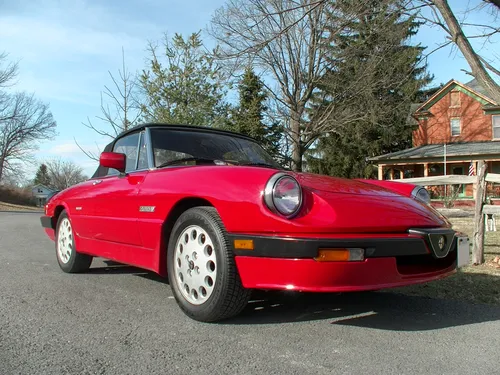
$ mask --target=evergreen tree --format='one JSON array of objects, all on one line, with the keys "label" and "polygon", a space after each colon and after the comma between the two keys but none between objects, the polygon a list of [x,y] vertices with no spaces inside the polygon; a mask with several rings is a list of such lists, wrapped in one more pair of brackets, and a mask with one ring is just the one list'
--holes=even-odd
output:
[{"label": "evergreen tree", "polygon": [[321,89],[316,95],[315,105],[311,107],[311,116],[324,116],[325,120],[335,123],[334,130],[320,138],[314,148],[307,157],[309,168],[313,172],[352,178],[363,177],[367,178],[376,176],[376,169],[366,161],[367,157],[388,153],[411,147],[411,133],[413,129],[407,123],[411,103],[415,101],[421,89],[433,79],[426,73],[426,66],[420,64],[423,47],[408,45],[409,40],[416,32],[419,26],[413,17],[404,17],[405,11],[402,0],[369,0],[361,2],[354,0],[338,0],[336,9],[329,16],[333,31],[338,30],[338,24],[343,22],[345,26],[342,33],[334,32],[325,41],[328,45],[328,69],[322,80]]},{"label": "evergreen tree", "polygon": [[34,183],[35,185],[40,184],[50,188],[51,185],[51,180],[48,171],[47,165],[45,164],[41,164],[37,171],[35,176]]},{"label": "evergreen tree", "polygon": [[251,68],[247,67],[241,80],[238,86],[239,96],[239,106],[234,110],[233,121],[230,129],[237,132],[247,135],[255,139],[271,154],[275,157],[279,159],[279,145],[283,132],[283,127],[275,123],[268,125],[264,122],[265,113],[268,109],[265,103],[267,99],[267,94],[264,89],[264,84]]},{"label": "evergreen tree", "polygon": [[203,45],[199,32],[191,34],[186,40],[178,33],[170,41],[165,35],[164,46],[164,57],[160,56],[156,47],[150,46],[151,59],[148,70],[144,70],[140,77],[140,83],[146,100],[141,107],[144,120],[171,123],[210,126],[221,126],[227,121],[228,111],[228,106],[223,100],[225,94],[224,87],[224,78],[218,66]]}]

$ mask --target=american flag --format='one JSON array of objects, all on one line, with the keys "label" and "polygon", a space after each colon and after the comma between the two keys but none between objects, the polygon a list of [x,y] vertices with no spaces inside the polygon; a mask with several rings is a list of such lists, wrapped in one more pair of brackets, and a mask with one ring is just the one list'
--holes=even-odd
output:
[{"label": "american flag", "polygon": [[474,166],[473,162],[471,161],[470,163],[468,175],[470,176],[474,176],[475,175]]}]

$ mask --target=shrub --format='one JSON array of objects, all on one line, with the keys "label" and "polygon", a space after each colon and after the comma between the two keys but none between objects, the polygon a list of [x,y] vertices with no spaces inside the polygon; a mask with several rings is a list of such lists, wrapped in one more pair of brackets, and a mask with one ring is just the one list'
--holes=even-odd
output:
[{"label": "shrub", "polygon": [[0,201],[7,203],[22,205],[36,206],[36,200],[32,195],[30,189],[23,189],[18,187],[6,186],[0,186]]}]

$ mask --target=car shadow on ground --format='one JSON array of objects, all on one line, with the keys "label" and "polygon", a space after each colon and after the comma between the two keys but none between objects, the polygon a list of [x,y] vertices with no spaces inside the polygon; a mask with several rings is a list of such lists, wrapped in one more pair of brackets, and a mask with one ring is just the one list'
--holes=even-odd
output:
[{"label": "car shadow on ground", "polygon": [[[217,323],[227,325],[280,324],[316,321],[327,321],[331,324],[387,330],[402,331],[424,331],[500,320],[500,305],[474,304],[458,300],[421,297],[401,294],[389,291],[380,292],[328,293],[305,293],[285,291],[254,291],[246,308],[237,317]],[[110,274],[129,274],[168,285],[168,279],[146,270],[108,260],[91,267],[88,273],[97,275]],[[473,276],[480,281],[485,278],[495,278],[494,282],[500,279],[496,276],[478,274]]]},{"label": "car shadow on ground", "polygon": [[108,275],[113,274],[128,274],[144,278],[150,280],[166,284],[169,285],[168,279],[161,276],[153,272],[147,270],[124,264],[109,260],[103,260],[102,262],[106,266],[96,266],[92,265],[90,269],[87,272],[87,274],[103,275],[104,274]]},{"label": "car shadow on ground", "polygon": [[475,304],[456,300],[411,296],[388,291],[380,292],[362,292],[338,294],[323,294],[276,292],[272,292],[254,292],[248,305],[240,315],[232,319],[222,322],[222,324],[242,325],[255,324],[276,324],[326,320],[333,325],[340,325],[398,331],[425,331],[500,320],[500,305]]}]

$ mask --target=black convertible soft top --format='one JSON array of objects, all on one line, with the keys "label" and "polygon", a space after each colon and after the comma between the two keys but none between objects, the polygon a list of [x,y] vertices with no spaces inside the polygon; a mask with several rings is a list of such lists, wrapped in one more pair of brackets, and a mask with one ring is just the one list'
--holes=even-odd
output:
[{"label": "black convertible soft top", "polygon": [[[217,134],[221,134],[228,135],[245,139],[250,140],[256,142],[256,140],[251,137],[236,132],[208,127],[202,126],[180,124],[158,123],[143,123],[145,124],[140,124],[133,127],[124,131],[118,135],[116,137],[112,142],[105,146],[103,152],[111,152],[113,148],[114,143],[119,139],[131,133],[147,128],[168,128],[172,130],[179,130],[201,132],[205,132]],[[99,166],[96,170],[92,178],[101,177],[107,175],[109,169]]]},{"label": "black convertible soft top", "polygon": [[174,130],[195,131],[200,132],[207,132],[211,133],[228,135],[246,139],[256,141],[256,140],[248,136],[233,131],[225,130],[204,126],[190,125],[180,124],[158,123],[146,123],[137,125],[119,134],[115,139],[115,141],[120,138],[128,134],[147,127],[151,128],[154,127],[163,127],[167,128]]}]

